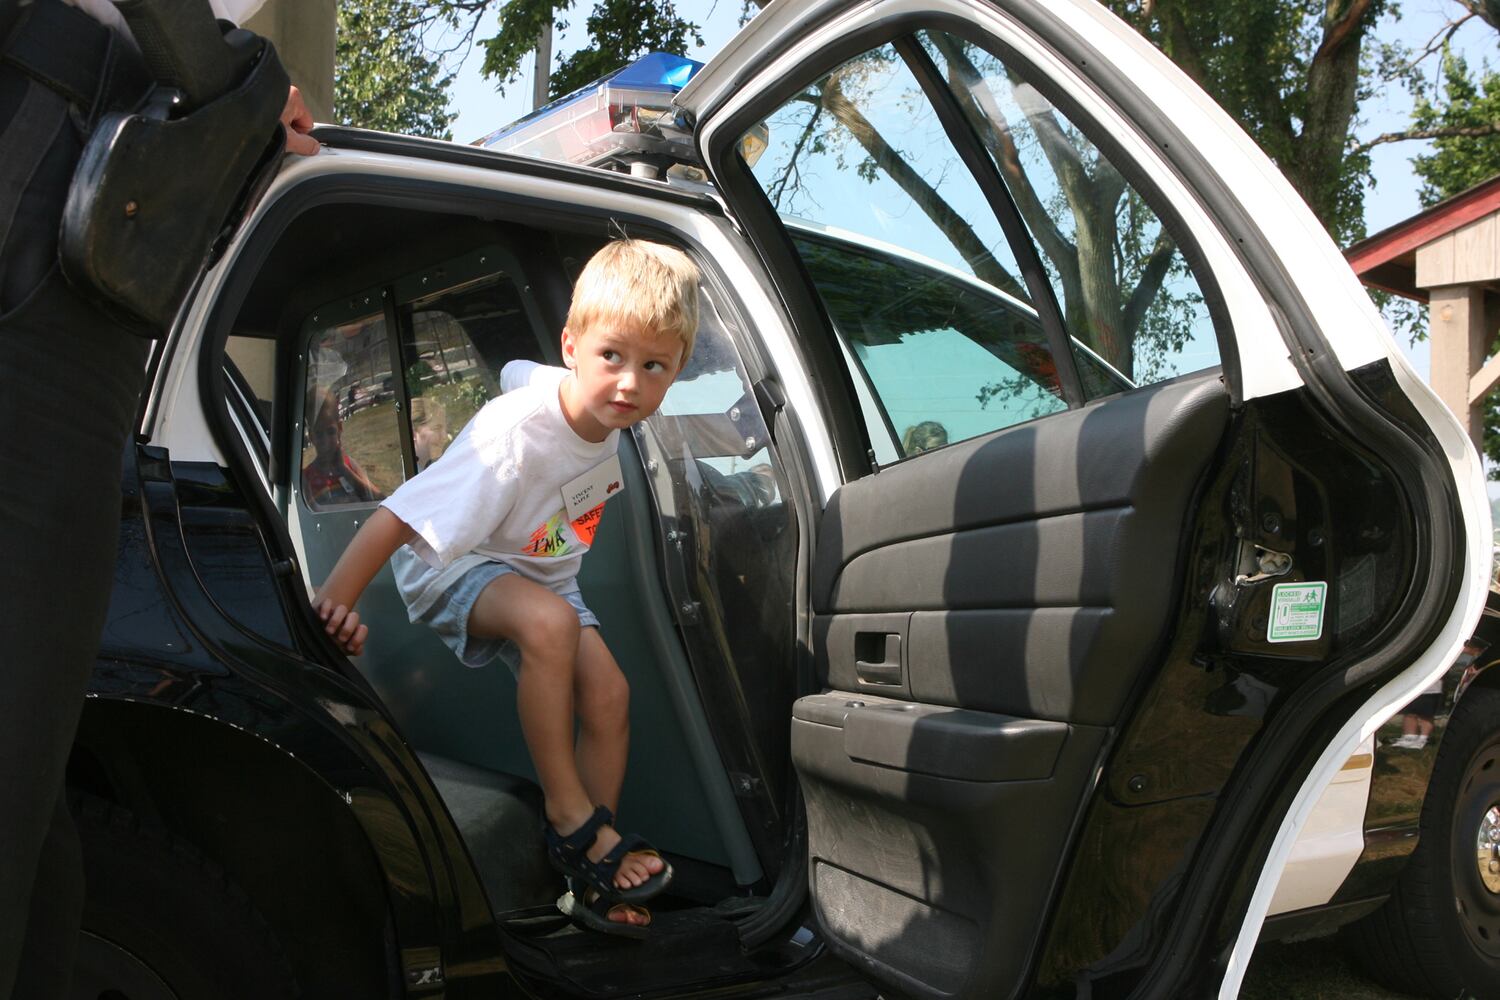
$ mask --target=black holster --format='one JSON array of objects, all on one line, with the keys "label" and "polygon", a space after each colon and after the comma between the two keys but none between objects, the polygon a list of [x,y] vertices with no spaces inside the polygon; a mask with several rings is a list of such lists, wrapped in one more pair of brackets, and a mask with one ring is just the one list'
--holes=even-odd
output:
[{"label": "black holster", "polygon": [[[156,48],[163,38],[173,39],[171,20],[144,29],[130,19],[157,82],[140,111],[106,113],[96,123],[82,153],[63,212],[59,252],[64,273],[74,286],[144,321],[150,336],[165,333],[198,273],[220,254],[256,193],[269,183],[285,146],[280,116],[288,98],[289,80],[272,46],[260,37],[220,22],[229,31],[210,40],[224,50],[210,59],[218,79],[200,86],[167,68]],[[194,16],[208,12],[206,0],[137,0],[136,8],[156,5],[176,16],[195,4]],[[223,72],[238,62],[238,72]]]}]

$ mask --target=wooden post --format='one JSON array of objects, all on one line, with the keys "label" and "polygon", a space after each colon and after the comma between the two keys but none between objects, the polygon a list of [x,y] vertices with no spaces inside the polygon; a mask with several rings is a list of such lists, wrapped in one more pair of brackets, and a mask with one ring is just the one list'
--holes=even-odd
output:
[{"label": "wooden post", "polygon": [[1473,376],[1484,362],[1487,339],[1484,335],[1484,291],[1480,286],[1454,285],[1431,289],[1429,305],[1429,326],[1432,349],[1432,387],[1461,421],[1477,448],[1482,449],[1483,420],[1481,403],[1490,386],[1482,386],[1476,400],[1471,401]]},{"label": "wooden post", "polygon": [[1500,297],[1487,288],[1500,280],[1500,213],[1491,213],[1416,249],[1416,286],[1429,290],[1429,324],[1432,362],[1431,381],[1433,388],[1465,427],[1477,447],[1483,453],[1483,406],[1485,397],[1500,380],[1500,360],[1484,363],[1500,324]]}]

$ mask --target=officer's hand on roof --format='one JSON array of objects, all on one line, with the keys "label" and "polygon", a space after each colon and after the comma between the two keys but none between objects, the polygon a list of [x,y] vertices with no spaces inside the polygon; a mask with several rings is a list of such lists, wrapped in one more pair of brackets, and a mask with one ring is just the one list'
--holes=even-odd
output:
[{"label": "officer's hand on roof", "polygon": [[288,152],[301,155],[313,155],[319,152],[320,144],[309,135],[314,125],[314,120],[304,101],[299,89],[294,84],[290,88],[287,102],[280,119],[286,131],[286,148]]}]

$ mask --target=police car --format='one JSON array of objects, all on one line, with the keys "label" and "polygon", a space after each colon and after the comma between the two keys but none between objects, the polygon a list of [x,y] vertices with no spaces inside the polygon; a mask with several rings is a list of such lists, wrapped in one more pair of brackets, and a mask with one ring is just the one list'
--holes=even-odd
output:
[{"label": "police car", "polygon": [[[159,345],[124,475],[126,498],[114,601],[68,776],[84,837],[89,889],[77,995],[130,997],[771,995],[958,997],[1232,997],[1259,939],[1323,933],[1342,925],[1405,988],[1439,997],[1500,995],[1500,678],[1486,668],[1490,528],[1480,460],[1461,429],[1403,359],[1340,254],[1277,170],[1199,89],[1125,25],[1088,0],[783,0],[762,12],[707,66],[655,57],[471,146],[336,128],[321,129],[322,155],[284,163]],[[516,357],[555,363],[573,274],[620,231],[683,246],[704,271],[698,347],[659,411],[620,443],[625,489],[609,503],[580,582],[632,687],[632,748],[620,819],[669,854],[678,875],[640,943],[578,930],[556,912],[560,883],[542,856],[537,792],[505,671],[467,669],[406,615],[387,572],[364,596],[369,647],[349,660],[320,631],[307,597],[378,500],[436,459]]]}]

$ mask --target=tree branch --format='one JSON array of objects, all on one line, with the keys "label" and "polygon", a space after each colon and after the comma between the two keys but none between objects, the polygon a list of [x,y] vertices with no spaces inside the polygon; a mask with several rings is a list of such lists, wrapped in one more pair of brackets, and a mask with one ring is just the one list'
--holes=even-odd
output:
[{"label": "tree branch", "polygon": [[1193,41],[1179,9],[1174,5],[1159,7],[1154,4],[1147,4],[1142,11],[1148,18],[1153,17],[1161,25],[1165,41],[1164,50],[1175,63],[1200,86],[1205,86],[1208,76],[1204,64],[1204,54]]},{"label": "tree branch", "polygon": [[1450,126],[1427,129],[1416,129],[1383,134],[1353,147],[1351,154],[1364,152],[1378,145],[1403,141],[1458,137],[1473,138],[1500,134],[1500,119],[1484,125],[1474,126]]},{"label": "tree branch", "polygon": [[1478,16],[1496,30],[1500,32],[1500,0],[1456,0],[1472,16]]},{"label": "tree branch", "polygon": [[1370,6],[1372,0],[1351,0],[1341,14],[1334,14],[1333,6],[1330,2],[1328,14],[1332,15],[1332,20],[1325,18],[1323,40],[1313,58],[1314,63],[1333,58],[1336,52],[1349,42],[1352,36],[1357,42],[1362,33],[1362,21]]},{"label": "tree branch", "polygon": [[959,97],[966,116],[992,152],[1019,211],[1044,251],[1063,274],[1064,284],[1076,284],[1077,274],[1076,249],[1057,226],[1055,221],[1042,204],[1022,164],[1008,121],[978,69],[952,37],[940,32],[930,36],[949,65],[950,86]]},{"label": "tree branch", "polygon": [[1432,56],[1442,52],[1460,28],[1471,19],[1480,15],[1473,10],[1448,23],[1434,35],[1415,56],[1400,66],[1401,72],[1408,72]]},{"label": "tree branch", "polygon": [[843,93],[836,74],[825,83],[822,96],[823,107],[847,129],[874,160],[930,218],[953,244],[978,277],[1011,295],[1029,301],[1029,296],[1023,285],[1000,264],[967,222],[905,161]]},{"label": "tree branch", "polygon": [[1159,236],[1136,284],[1122,310],[1122,332],[1126,342],[1135,343],[1140,324],[1159,291],[1167,273],[1176,250],[1175,242],[1163,232]]},{"label": "tree branch", "polygon": [[786,167],[767,189],[767,194],[773,206],[780,209],[780,199],[793,175],[799,177],[796,187],[800,187],[800,173],[797,160],[806,143],[813,134],[815,125],[820,119],[823,109],[821,102],[813,101],[813,111],[806,125],[796,141],[788,158]]}]

